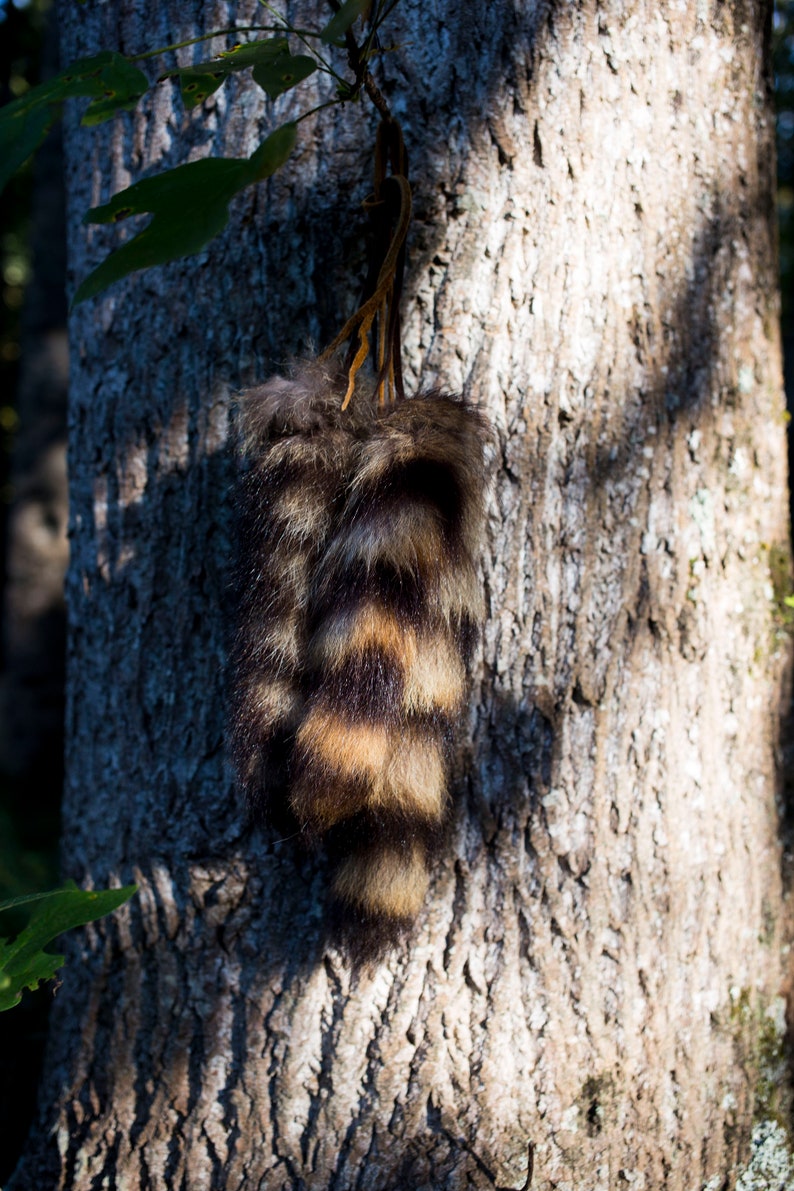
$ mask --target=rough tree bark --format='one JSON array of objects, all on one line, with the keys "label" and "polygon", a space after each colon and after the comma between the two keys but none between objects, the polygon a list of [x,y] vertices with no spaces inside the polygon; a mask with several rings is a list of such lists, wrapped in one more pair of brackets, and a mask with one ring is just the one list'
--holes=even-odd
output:
[{"label": "rough tree bark", "polygon": [[[778,343],[767,0],[618,0],[401,3],[384,84],[405,129],[418,195],[405,309],[409,376],[462,390],[489,409],[498,434],[484,571],[489,611],[472,703],[470,757],[456,796],[455,827],[409,949],[357,977],[324,937],[324,863],[271,836],[250,836],[224,760],[224,629],[229,565],[230,400],[237,385],[268,374],[308,340],[326,342],[352,308],[362,264],[358,203],[367,193],[374,115],[348,107],[303,124],[298,153],[281,175],[236,203],[229,231],[199,258],[139,276],[75,312],[72,329],[70,646],[64,871],[81,881],[138,880],[138,901],[76,942],[57,1001],[41,1115],[13,1188],[459,1188],[466,1187],[730,1189],[748,1160],[751,1138],[781,1136],[785,1105],[776,1099],[789,980],[778,744],[787,650],[781,603],[789,579],[784,420]],[[80,228],[82,212],[147,169],[210,153],[247,153],[278,116],[243,82],[189,116],[166,85],[143,110],[97,136],[68,123],[72,279],[81,278],[120,232]],[[120,3],[62,9],[66,58],[112,46],[132,53],[261,13],[253,5]]]}]

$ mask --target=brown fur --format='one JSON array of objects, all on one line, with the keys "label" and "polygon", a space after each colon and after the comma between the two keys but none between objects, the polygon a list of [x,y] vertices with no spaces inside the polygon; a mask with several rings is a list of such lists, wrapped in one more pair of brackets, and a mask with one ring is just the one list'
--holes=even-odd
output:
[{"label": "brown fur", "polygon": [[[340,861],[333,887],[336,895],[370,922],[413,917],[425,893],[428,859],[443,824],[448,803],[446,744],[464,707],[468,684],[461,640],[470,640],[480,623],[482,598],[476,576],[483,517],[485,424],[477,412],[452,398],[432,393],[378,414],[354,447],[354,464],[344,504],[317,569],[304,717],[296,739],[292,788],[292,807],[314,835],[341,829],[347,820],[377,822],[380,835],[356,840],[354,851]],[[384,846],[382,834],[393,832],[395,838],[420,828],[424,844]],[[362,688],[373,695],[362,711],[357,693]]]},{"label": "brown fur", "polygon": [[307,652],[309,606],[313,572],[334,525],[335,510],[348,481],[353,422],[339,413],[338,382],[316,363],[299,367],[292,379],[277,378],[242,395],[239,401],[240,429],[248,470],[238,487],[239,533],[237,632],[232,655],[234,682],[231,720],[232,756],[251,811],[257,816],[286,807],[289,757],[303,706],[302,676]]},{"label": "brown fur", "polygon": [[336,863],[332,892],[363,923],[403,926],[418,913],[428,882],[428,866],[448,808],[447,749],[466,699],[468,654],[480,620],[482,599],[476,574],[483,518],[485,422],[474,409],[444,394],[421,395],[384,412],[340,413],[341,383],[315,366],[301,370],[292,380],[275,380],[246,396],[241,404],[243,435],[252,466],[244,490],[239,634],[234,656],[237,691],[233,721],[233,749],[240,779],[254,808],[278,796],[310,839],[328,838]]},{"label": "brown fur", "polygon": [[414,918],[421,908],[429,881],[425,853],[417,843],[406,849],[375,843],[365,855],[353,855],[340,864],[333,880],[333,892],[339,899],[367,916],[382,916],[388,919],[405,920]]}]

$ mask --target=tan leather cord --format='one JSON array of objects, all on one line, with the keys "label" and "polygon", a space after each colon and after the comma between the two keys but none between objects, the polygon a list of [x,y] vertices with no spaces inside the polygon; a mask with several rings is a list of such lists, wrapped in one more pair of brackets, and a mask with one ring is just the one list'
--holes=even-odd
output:
[{"label": "tan leather cord", "polygon": [[[379,125],[375,151],[375,185],[373,197],[365,204],[382,225],[381,239],[375,246],[368,282],[373,291],[346,323],[332,342],[320,356],[321,361],[327,359],[357,332],[357,341],[353,341],[348,359],[348,384],[341,408],[347,408],[355,388],[357,374],[370,353],[370,335],[376,316],[379,322],[375,349],[377,378],[375,391],[379,405],[384,406],[404,397],[402,377],[399,305],[405,256],[405,243],[412,212],[411,190],[407,177],[407,159],[399,123],[392,119],[383,119]],[[383,251],[384,236],[387,244],[373,287],[372,280],[379,253]]]}]

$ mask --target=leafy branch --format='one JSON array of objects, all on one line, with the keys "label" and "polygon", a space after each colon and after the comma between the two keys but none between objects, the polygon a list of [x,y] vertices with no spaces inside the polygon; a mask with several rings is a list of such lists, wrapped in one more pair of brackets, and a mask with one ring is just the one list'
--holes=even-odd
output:
[{"label": "leafy branch", "polygon": [[0,938],[0,1011],[8,1010],[19,1003],[24,989],[35,990],[42,981],[52,979],[65,961],[63,956],[43,950],[47,945],[64,932],[96,920],[110,913],[126,902],[138,888],[132,885],[116,889],[82,891],[71,881],[60,889],[16,898],[0,902],[0,912],[31,906],[32,913],[26,926],[13,938]]},{"label": "leafy branch", "polygon": [[[65,100],[78,97],[91,99],[80,121],[85,126],[99,125],[120,111],[132,110],[149,90],[167,80],[176,80],[185,109],[194,109],[219,90],[231,76],[249,69],[253,80],[273,101],[319,71],[335,81],[335,96],[271,132],[250,157],[241,159],[210,158],[184,164],[144,179],[116,194],[108,203],[87,211],[84,223],[119,222],[134,215],[152,214],[149,224],[111,254],[78,287],[73,304],[84,301],[130,273],[196,253],[227,226],[229,204],[238,192],[272,175],[289,158],[296,141],[298,123],[325,107],[357,100],[363,89],[383,116],[390,112],[372,77],[369,64],[377,52],[378,30],[400,0],[329,0],[334,14],[321,30],[294,27],[265,0],[259,2],[277,21],[272,25],[250,25],[212,31],[195,38],[128,57],[109,50],[74,63],[50,81],[32,89],[0,110],[0,189],[41,143],[61,113]],[[271,35],[240,42],[211,59],[166,71],[152,84],[136,63],[222,36],[238,36],[242,33],[265,33]],[[351,81],[327,58],[324,50],[345,50]],[[368,24],[360,46],[352,27],[369,10]],[[296,39],[307,52],[292,53],[290,38]]]}]

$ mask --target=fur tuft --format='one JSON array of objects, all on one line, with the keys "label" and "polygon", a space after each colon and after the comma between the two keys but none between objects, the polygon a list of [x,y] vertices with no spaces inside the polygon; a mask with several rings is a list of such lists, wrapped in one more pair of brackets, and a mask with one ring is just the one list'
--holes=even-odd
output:
[{"label": "fur tuft", "polygon": [[364,920],[412,920],[422,903],[428,881],[428,867],[448,809],[448,747],[468,692],[467,664],[483,612],[477,571],[482,531],[485,479],[483,453],[486,427],[474,409],[443,394],[416,397],[376,416],[372,425],[355,446],[353,469],[345,500],[316,570],[305,692],[306,701],[292,762],[291,807],[299,821],[318,837],[349,822],[357,837],[335,872],[333,894]]},{"label": "fur tuft", "polygon": [[239,401],[241,435],[248,466],[238,488],[237,634],[232,656],[234,694],[231,715],[233,763],[253,814],[276,814],[285,806],[290,753],[303,708],[302,678],[307,650],[309,606],[313,572],[334,526],[334,518],[349,476],[352,422],[339,414],[338,383],[316,363],[301,366],[290,380],[277,378],[244,394]]},{"label": "fur tuft", "polygon": [[276,380],[246,396],[242,424],[252,465],[243,487],[239,633],[235,656],[237,683],[233,738],[237,769],[252,806],[258,810],[285,788],[290,811],[307,840],[325,840],[335,864],[332,893],[352,920],[394,938],[416,915],[425,895],[431,858],[437,849],[447,809],[449,745],[467,698],[469,660],[483,611],[477,567],[482,531],[485,479],[483,449],[487,431],[480,413],[457,399],[436,393],[416,397],[386,411],[353,416],[339,411],[342,387],[315,367],[288,381]]}]

